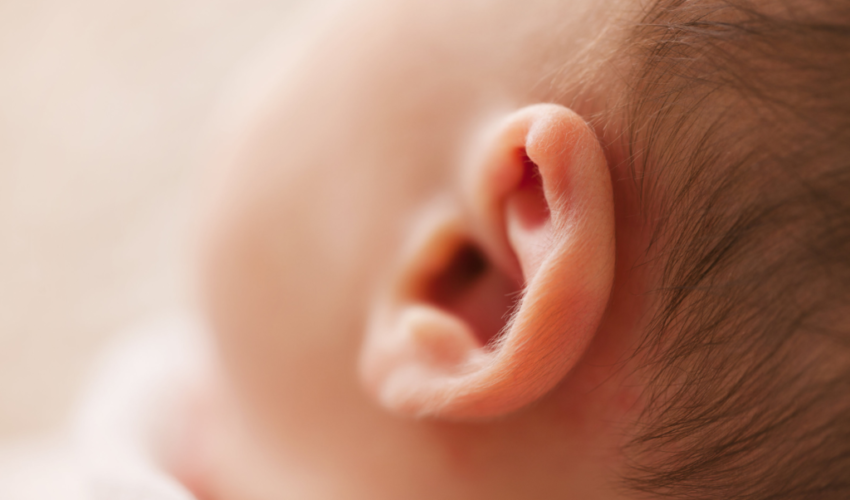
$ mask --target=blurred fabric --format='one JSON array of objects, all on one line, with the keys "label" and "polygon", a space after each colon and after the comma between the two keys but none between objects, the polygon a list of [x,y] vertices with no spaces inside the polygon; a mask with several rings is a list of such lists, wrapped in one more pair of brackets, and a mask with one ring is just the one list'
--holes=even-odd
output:
[{"label": "blurred fabric", "polygon": [[242,60],[275,34],[298,0],[12,0],[0,3],[0,349],[0,440],[43,432],[63,421],[97,350],[113,332],[146,317],[183,308],[190,297],[187,275],[191,199],[199,174],[207,124],[221,90]]}]

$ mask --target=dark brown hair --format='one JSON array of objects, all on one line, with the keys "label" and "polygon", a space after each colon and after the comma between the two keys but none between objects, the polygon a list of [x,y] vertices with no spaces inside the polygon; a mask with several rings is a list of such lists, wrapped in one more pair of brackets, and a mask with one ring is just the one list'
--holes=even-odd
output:
[{"label": "dark brown hair", "polygon": [[628,135],[624,139],[647,214],[655,214],[650,263],[661,267],[661,286],[650,292],[659,306],[641,346],[650,383],[637,435],[627,450],[631,465],[626,485],[653,497],[700,499],[850,499],[850,1],[655,0],[650,4],[628,39],[625,51],[637,63],[629,79]]}]

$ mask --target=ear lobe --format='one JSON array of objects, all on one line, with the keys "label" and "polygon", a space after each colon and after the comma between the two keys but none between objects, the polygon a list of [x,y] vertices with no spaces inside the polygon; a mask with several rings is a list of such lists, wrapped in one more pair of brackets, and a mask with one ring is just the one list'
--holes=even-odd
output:
[{"label": "ear lobe", "polygon": [[447,202],[420,229],[410,257],[404,261],[383,302],[373,313],[360,360],[361,376],[367,389],[387,408],[404,414],[458,419],[495,417],[518,409],[545,395],[572,369],[592,339],[606,307],[613,281],[615,252],[613,200],[609,170],[602,149],[592,129],[574,112],[556,104],[528,106],[504,118],[484,142],[478,157],[465,171],[462,210]]}]

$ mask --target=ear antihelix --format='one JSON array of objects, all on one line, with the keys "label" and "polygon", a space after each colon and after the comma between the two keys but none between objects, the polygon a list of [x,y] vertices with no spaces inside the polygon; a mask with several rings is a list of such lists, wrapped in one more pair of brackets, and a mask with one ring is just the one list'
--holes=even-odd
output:
[{"label": "ear antihelix", "polygon": [[[385,408],[408,415],[461,419],[494,417],[514,411],[545,395],[572,369],[592,339],[606,307],[613,281],[614,255],[613,199],[607,163],[594,133],[584,121],[569,109],[552,104],[530,106],[507,116],[485,150],[484,163],[467,179],[469,210],[457,210],[441,224],[425,224],[411,257],[400,268],[398,280],[373,314],[361,357],[361,374],[367,388]],[[515,267],[521,269],[519,280]]]}]

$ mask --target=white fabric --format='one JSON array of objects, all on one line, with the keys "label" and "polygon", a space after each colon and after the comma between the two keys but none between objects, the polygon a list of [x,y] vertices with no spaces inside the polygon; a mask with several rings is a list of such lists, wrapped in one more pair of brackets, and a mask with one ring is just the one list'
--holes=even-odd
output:
[{"label": "white fabric", "polygon": [[119,337],[105,352],[97,364],[68,430],[60,435],[35,442],[23,443],[0,449],[0,500],[56,499],[81,500],[193,500],[192,495],[176,481],[164,473],[158,461],[179,429],[177,410],[190,384],[205,370],[210,351],[203,332],[197,323],[187,318],[177,318],[140,328]]}]

